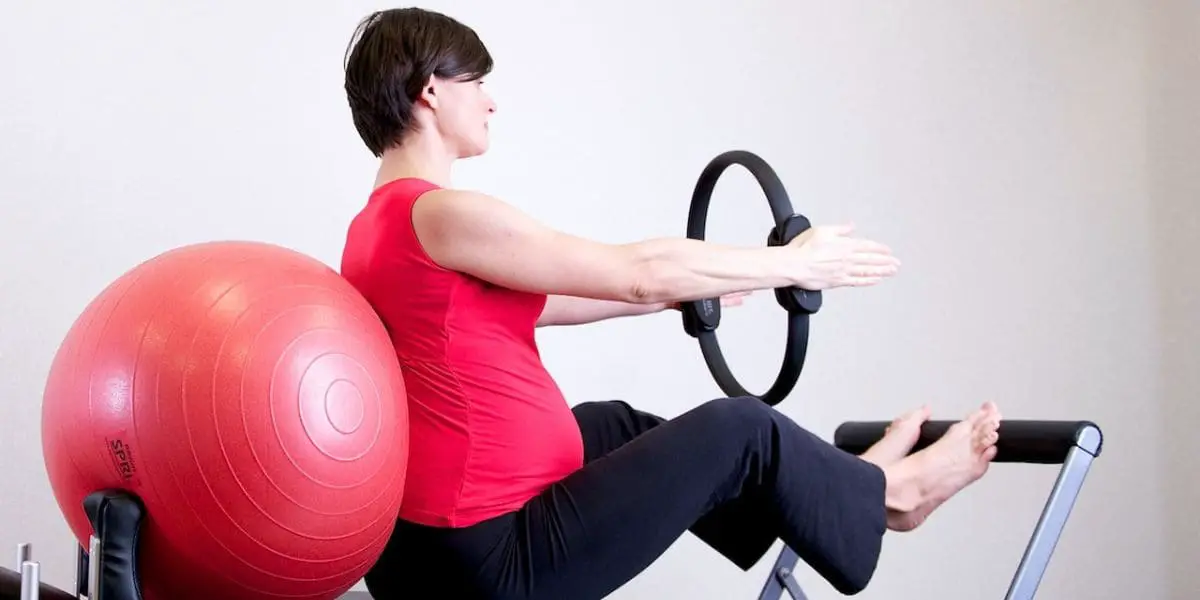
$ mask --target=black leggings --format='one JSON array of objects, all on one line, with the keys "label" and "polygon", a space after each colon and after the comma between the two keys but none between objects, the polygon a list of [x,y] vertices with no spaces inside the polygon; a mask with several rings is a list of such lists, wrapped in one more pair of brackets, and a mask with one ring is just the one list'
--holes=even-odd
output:
[{"label": "black leggings", "polygon": [[669,421],[635,409],[620,401],[584,403],[573,408],[584,439],[586,465],[552,486],[517,511],[460,529],[436,528],[400,521],[381,557],[365,579],[371,595],[379,600],[417,597],[418,588],[434,588],[428,597],[465,599],[582,600],[601,599],[638,575],[688,530],[742,569],[750,569],[780,538],[842,594],[854,594],[864,589],[875,570],[886,526],[884,473],[877,467],[830,445],[753,397],[712,400]]}]

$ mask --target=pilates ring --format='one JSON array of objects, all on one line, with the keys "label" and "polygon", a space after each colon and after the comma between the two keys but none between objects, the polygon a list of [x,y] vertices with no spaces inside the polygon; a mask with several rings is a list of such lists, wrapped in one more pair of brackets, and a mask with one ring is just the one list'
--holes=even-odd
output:
[{"label": "pilates ring", "polygon": [[[709,298],[680,303],[685,332],[698,340],[702,354],[713,377],[722,391],[731,397],[754,397],[772,406],[777,405],[792,391],[803,369],[807,351],[810,316],[821,308],[822,293],[794,287],[775,288],[776,301],[788,312],[788,332],[784,357],[776,379],[769,389],[762,395],[749,393],[732,373],[722,353],[716,332],[720,322],[721,307],[719,298]],[[775,224],[768,234],[768,246],[783,246],[811,227],[810,221],[802,215],[795,213],[784,186],[775,172],[764,159],[748,151],[735,150],[725,152],[712,159],[701,173],[694,190],[688,216],[687,238],[704,240],[708,211],[715,185],[725,170],[735,164],[746,168],[754,177],[766,196]]]}]

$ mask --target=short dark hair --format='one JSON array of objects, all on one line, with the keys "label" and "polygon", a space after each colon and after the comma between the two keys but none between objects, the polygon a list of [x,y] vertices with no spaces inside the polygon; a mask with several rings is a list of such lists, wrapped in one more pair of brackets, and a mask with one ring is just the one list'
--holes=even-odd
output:
[{"label": "short dark hair", "polygon": [[370,151],[377,157],[390,147],[400,143],[402,136],[412,129],[412,110],[414,102],[431,76],[459,80],[477,80],[490,73],[493,67],[492,57],[474,30],[444,14],[418,8],[400,8],[374,12],[360,21],[348,46],[345,61],[345,88],[355,127]]}]

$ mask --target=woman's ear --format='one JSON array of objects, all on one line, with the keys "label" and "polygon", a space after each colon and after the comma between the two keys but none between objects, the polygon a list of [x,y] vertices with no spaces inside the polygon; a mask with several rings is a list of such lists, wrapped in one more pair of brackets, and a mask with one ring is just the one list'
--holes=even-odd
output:
[{"label": "woman's ear", "polygon": [[417,97],[417,101],[433,109],[437,109],[437,102],[438,84],[436,76],[431,76],[425,83]]}]

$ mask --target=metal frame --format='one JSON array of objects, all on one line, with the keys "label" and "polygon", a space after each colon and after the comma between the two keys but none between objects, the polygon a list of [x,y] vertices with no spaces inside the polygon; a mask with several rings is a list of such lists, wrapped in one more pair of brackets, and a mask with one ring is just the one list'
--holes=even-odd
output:
[{"label": "metal frame", "polygon": [[39,600],[40,592],[40,563],[32,560],[32,545],[28,543],[20,543],[17,549],[17,564],[21,579],[20,600]]},{"label": "metal frame", "polygon": [[1083,431],[1073,448],[1069,451],[1037,523],[1005,597],[1006,600],[1020,600],[1033,599],[1067,521],[1092,463],[1098,454],[1101,441],[1100,432],[1092,426]]},{"label": "metal frame", "polygon": [[799,560],[798,556],[789,546],[785,545],[772,568],[769,576],[760,594],[759,599],[764,600],[777,599],[782,597],[785,591],[795,600],[808,600],[806,596],[793,575],[795,566]]},{"label": "metal frame", "polygon": [[[46,598],[78,600],[132,600],[126,597],[116,596],[109,590],[105,590],[100,576],[104,563],[103,540],[92,534],[87,548],[77,543],[75,580],[73,589],[65,590],[40,582],[40,564],[32,560],[32,544],[26,543],[17,544],[17,571],[0,566],[0,574],[3,578],[0,588],[0,598],[16,600],[45,600]],[[337,600],[372,600],[368,592],[347,591]]]}]

